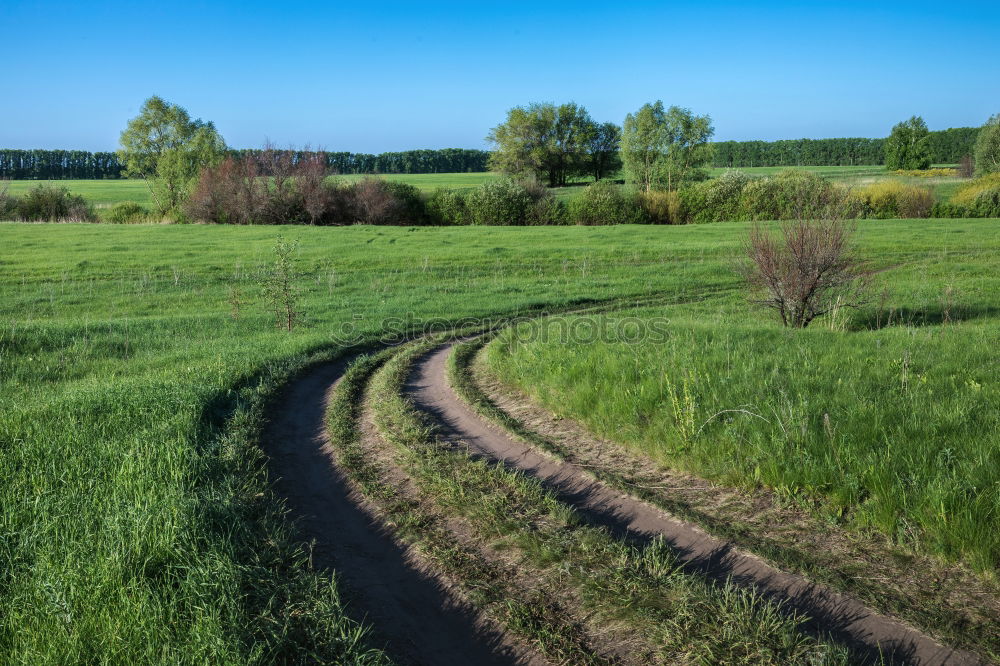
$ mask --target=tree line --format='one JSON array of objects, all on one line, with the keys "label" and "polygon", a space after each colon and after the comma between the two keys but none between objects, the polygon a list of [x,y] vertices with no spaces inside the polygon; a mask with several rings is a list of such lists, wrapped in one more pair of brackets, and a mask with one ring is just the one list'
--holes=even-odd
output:
[{"label": "tree line", "polygon": [[70,179],[116,179],[121,177],[123,166],[115,152],[92,152],[77,150],[40,150],[0,149],[0,179],[9,179],[24,180],[30,179],[47,180]]},{"label": "tree line", "polygon": [[[841,166],[885,164],[886,138],[833,138],[767,141],[725,141],[712,143],[712,166],[727,168],[766,166]],[[485,172],[490,170],[490,150],[448,148],[413,150],[375,154],[344,152],[322,152],[329,171],[341,174],[403,174]],[[0,179],[22,180],[115,179],[123,177],[124,165],[115,152],[93,152],[78,150],[0,149]],[[564,151],[552,166],[555,182],[564,181],[572,175],[592,176],[599,179],[615,172],[621,166],[618,145],[620,130],[612,123],[595,124],[594,133],[587,136],[588,146],[579,150]],[[973,152],[980,127],[964,127],[928,132],[927,143],[931,161],[936,164],[956,164]],[[254,149],[229,150],[233,158],[240,159]],[[294,160],[304,159],[314,151],[291,151]]]},{"label": "tree line", "polygon": [[[782,166],[831,166],[882,165],[886,163],[886,138],[832,138],[828,139],[807,139],[768,141],[726,141],[714,143],[712,166],[726,168]],[[964,127],[928,132],[927,145],[931,162],[935,164],[955,164],[965,157],[972,154],[980,127]]]},{"label": "tree line", "polygon": [[[365,174],[369,173],[402,174],[476,172],[488,171],[489,150],[448,148],[439,150],[426,149],[374,154],[343,152],[305,151],[288,151],[294,160],[306,159],[314,154],[322,155],[329,171],[340,174]],[[116,179],[124,177],[126,166],[115,152],[91,152],[79,150],[42,150],[0,149],[0,179],[23,180],[104,179]],[[251,149],[228,150],[230,155],[238,160],[255,151]]]}]

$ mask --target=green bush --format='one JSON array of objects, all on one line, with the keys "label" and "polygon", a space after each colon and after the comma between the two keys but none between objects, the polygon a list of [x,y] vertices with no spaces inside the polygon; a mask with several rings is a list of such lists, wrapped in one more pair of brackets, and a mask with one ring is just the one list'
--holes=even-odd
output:
[{"label": "green bush", "polygon": [[949,202],[953,205],[959,206],[965,209],[970,217],[1000,217],[1000,173],[992,173],[976,179],[959,189]]},{"label": "green bush", "polygon": [[867,185],[851,192],[848,197],[847,208],[853,216],[874,219],[909,218],[924,218],[929,216],[933,207],[933,196],[928,189],[905,184],[895,180],[886,180]]},{"label": "green bush", "polygon": [[465,196],[461,191],[439,188],[429,195],[425,203],[426,212],[430,222],[439,225],[460,225],[469,224],[469,216]]},{"label": "green bush", "polygon": [[678,194],[679,200],[680,218],[686,223],[703,223],[744,219],[741,209],[741,202],[744,190],[752,181],[743,171],[729,170],[720,177],[684,188]]},{"label": "green bush", "polygon": [[8,194],[8,189],[6,183],[0,183],[0,221],[5,220],[13,219],[16,205],[16,199]]},{"label": "green bush", "polygon": [[715,179],[687,187],[679,191],[677,223],[698,223],[743,220],[778,220],[829,216],[844,213],[845,191],[841,187],[812,172],[788,169],[770,177],[752,178],[740,171],[732,170]]},{"label": "green bush", "polygon": [[12,217],[19,221],[42,222],[93,222],[97,220],[92,207],[82,196],[70,194],[68,189],[40,185],[31,189],[21,197],[10,197],[14,205],[6,204],[12,208]]},{"label": "green bush", "polygon": [[932,207],[930,217],[935,218],[962,218],[975,217],[969,209],[961,205],[949,202],[936,202]]},{"label": "green bush", "polygon": [[107,222],[118,224],[137,224],[149,221],[149,213],[144,207],[137,203],[132,201],[123,201],[116,204],[109,209],[105,216]]},{"label": "green bush", "polygon": [[577,224],[586,225],[629,224],[648,223],[650,219],[640,202],[638,195],[632,189],[626,189],[611,181],[601,180],[586,187],[583,193],[570,204],[570,218]]},{"label": "green bush", "polygon": [[531,225],[564,224],[566,219],[565,205],[559,202],[544,188],[530,182],[524,183],[505,177],[487,181],[470,192],[465,199],[469,223],[477,225]]},{"label": "green bush", "polygon": [[830,216],[840,213],[845,199],[845,192],[835,184],[813,172],[796,170],[783,170],[774,176],[749,182],[744,190],[741,201],[742,219],[756,220],[789,219]]}]

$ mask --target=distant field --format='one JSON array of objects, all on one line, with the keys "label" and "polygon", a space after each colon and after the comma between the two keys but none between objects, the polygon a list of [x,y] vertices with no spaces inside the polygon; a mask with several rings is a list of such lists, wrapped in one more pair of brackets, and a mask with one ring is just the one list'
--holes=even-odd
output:
[{"label": "distant field", "polygon": [[[439,188],[458,189],[468,189],[473,188],[497,176],[490,172],[480,172],[478,173],[446,173],[424,174],[386,174],[378,176],[387,180],[409,183],[423,191],[432,191]],[[350,174],[336,177],[347,182],[354,182],[366,176],[362,174]]]},{"label": "distant field", "polygon": [[121,201],[133,201],[146,205],[151,205],[152,201],[149,189],[145,181],[121,179],[123,180],[17,180],[7,181],[10,194],[22,194],[28,190],[39,185],[68,188],[73,194],[80,194],[100,208],[108,207]]},{"label": "distant field", "polygon": [[[71,192],[82,195],[95,204],[99,211],[122,201],[134,201],[147,206],[153,205],[149,189],[143,180],[68,180],[46,181],[24,180],[8,181],[10,194],[20,194],[39,184],[68,188]],[[811,171],[830,179],[852,185],[860,185],[886,178],[900,178],[890,175],[882,166],[803,166],[799,167],[755,167],[738,169],[754,176],[770,175],[789,169]],[[431,192],[439,188],[464,190],[474,188],[498,175],[490,172],[474,173],[394,174],[384,174],[377,177],[411,184],[424,192]],[[903,181],[931,188],[938,200],[947,199],[965,180],[950,178],[925,179],[903,177]],[[577,196],[592,179],[586,178],[567,187],[552,189],[556,197],[567,202]],[[365,177],[360,174],[350,174],[335,177],[347,182],[353,182]],[[728,170],[723,168],[712,168],[710,173],[714,178]]]}]

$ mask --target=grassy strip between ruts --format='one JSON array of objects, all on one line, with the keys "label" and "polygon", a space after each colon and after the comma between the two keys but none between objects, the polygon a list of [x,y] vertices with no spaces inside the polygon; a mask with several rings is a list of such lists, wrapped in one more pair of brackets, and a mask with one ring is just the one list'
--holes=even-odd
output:
[{"label": "grassy strip between ruts", "polygon": [[[368,380],[394,355],[407,356],[424,350],[434,342],[419,341],[401,349],[393,348],[359,358],[347,371],[328,408],[328,427],[341,465],[348,476],[378,509],[399,538],[415,546],[447,576],[457,582],[470,602],[511,631],[536,645],[541,652],[561,662],[603,664],[603,659],[595,657],[577,627],[567,620],[556,605],[541,597],[526,598],[523,592],[515,588],[504,571],[478,556],[476,552],[458,541],[442,524],[441,518],[419,503],[401,494],[398,489],[384,478],[385,470],[368,456],[361,446],[358,427],[362,400]],[[418,431],[406,433],[411,437],[423,439],[424,429],[414,424]]]},{"label": "grassy strip between ruts", "polygon": [[732,585],[714,586],[702,577],[683,571],[665,543],[658,541],[641,548],[613,539],[606,530],[582,524],[578,516],[534,481],[499,464],[474,460],[462,451],[441,445],[401,391],[415,359],[434,345],[432,341],[413,347],[392,359],[374,379],[371,400],[377,406],[376,421],[384,436],[399,447],[399,459],[416,483],[443,511],[464,516],[477,541],[487,550],[503,553],[532,569],[537,584],[564,591],[562,596],[579,604],[589,626],[631,637],[640,662],[693,663],[847,663],[849,657],[843,648],[809,638],[797,631],[798,619],[785,617],[777,607],[755,594]]},{"label": "grassy strip between ruts", "polygon": [[479,385],[474,367],[478,353],[493,339],[494,335],[486,334],[457,345],[448,362],[449,381],[457,394],[479,414],[498,425],[514,436],[558,459],[582,464],[593,477],[610,486],[639,498],[674,515],[697,524],[712,534],[730,541],[767,559],[786,570],[800,573],[859,599],[880,612],[901,617],[959,647],[979,650],[996,659],[996,627],[972,621],[963,613],[957,614],[932,602],[939,600],[932,590],[916,590],[926,596],[914,598],[900,588],[872,581],[869,568],[862,566],[864,577],[851,571],[853,563],[839,561],[836,554],[818,553],[774,537],[729,513],[724,519],[693,504],[684,496],[644,486],[643,479],[634,478],[610,465],[579,457],[560,443],[534,430],[497,405]]}]

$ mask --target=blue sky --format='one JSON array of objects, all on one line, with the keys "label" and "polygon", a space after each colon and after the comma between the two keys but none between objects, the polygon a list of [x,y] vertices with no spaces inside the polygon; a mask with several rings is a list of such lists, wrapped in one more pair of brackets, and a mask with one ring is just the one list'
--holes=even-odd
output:
[{"label": "blue sky", "polygon": [[254,147],[269,139],[277,144],[369,152],[428,147],[484,147],[483,138],[510,107],[534,101],[577,101],[597,120],[621,123],[625,114],[656,98],[713,116],[717,140],[886,135],[893,123],[917,113],[934,129],[981,124],[1000,108],[1000,3],[940,2],[757,3],[631,2],[522,3],[318,2],[113,3],[4,0],[0,5],[0,34],[5,35],[0,72],[0,147],[114,149],[121,130],[146,97],[156,94],[185,107],[195,116],[214,121],[230,146]]}]

